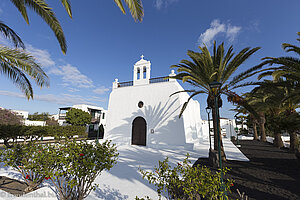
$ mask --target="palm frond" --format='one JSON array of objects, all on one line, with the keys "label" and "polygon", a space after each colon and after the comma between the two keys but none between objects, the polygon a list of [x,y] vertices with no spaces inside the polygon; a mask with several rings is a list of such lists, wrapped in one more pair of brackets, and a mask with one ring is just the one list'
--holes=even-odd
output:
[{"label": "palm frond", "polygon": [[61,26],[53,11],[45,1],[46,0],[24,0],[26,6],[27,6],[37,13],[43,20],[47,23],[54,33],[60,45],[62,52],[65,54],[67,50],[67,46],[64,34]]},{"label": "palm frond", "polygon": [[24,0],[11,0],[11,1],[16,7],[19,11],[23,17],[27,24],[29,24],[29,19],[27,13],[27,11]]},{"label": "palm frond", "polygon": [[206,93],[205,91],[197,91],[193,93],[183,105],[180,112],[179,117],[180,119],[182,115],[185,110],[186,109],[189,102],[193,97],[199,94]]},{"label": "palm frond", "polygon": [[20,47],[24,49],[25,47],[24,43],[23,42],[19,36],[9,27],[1,21],[0,22],[0,32],[2,32],[4,36],[13,42],[15,47],[17,48]]},{"label": "palm frond", "polygon": [[191,92],[195,92],[195,90],[181,90],[183,91],[178,91],[173,93],[168,97],[170,97],[174,95],[179,93],[183,93],[184,91],[184,93]]},{"label": "palm frond", "polygon": [[[141,0],[124,0],[129,9],[131,14],[135,21],[137,20],[141,22],[143,18],[144,14],[143,6]],[[121,7],[119,6],[122,4],[121,1],[115,0],[115,1],[121,10],[121,11],[125,13],[125,11],[122,5]]]},{"label": "palm frond", "polygon": [[0,46],[0,58],[1,72],[6,75],[24,92],[28,99],[33,97],[32,87],[25,74],[25,73],[35,81],[38,86],[42,87],[49,86],[48,78],[47,76],[38,63],[36,63],[34,58],[27,53],[21,50]]},{"label": "palm frond", "polygon": [[65,9],[70,17],[72,18],[72,14],[71,5],[69,0],[60,0],[62,4],[65,8]]}]

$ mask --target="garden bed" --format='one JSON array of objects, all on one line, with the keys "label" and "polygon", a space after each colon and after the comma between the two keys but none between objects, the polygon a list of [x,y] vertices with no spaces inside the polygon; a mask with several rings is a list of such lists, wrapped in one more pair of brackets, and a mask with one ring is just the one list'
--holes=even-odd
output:
[{"label": "garden bed", "polygon": [[[300,199],[300,161],[296,158],[295,154],[289,153],[287,149],[279,149],[274,147],[268,143],[257,141],[240,141],[241,146],[240,150],[249,158],[250,162],[232,161],[227,161],[224,166],[232,169],[228,173],[227,177],[235,180],[234,188],[232,187],[233,194],[229,195],[232,197],[238,198],[236,190],[238,188],[240,192],[244,192],[251,199],[280,199],[280,200],[284,199],[293,200]],[[200,158],[196,163],[206,165],[208,165],[208,159],[204,159]]]},{"label": "garden bed", "polygon": [[19,196],[25,194],[25,189],[27,186],[28,185],[24,182],[14,179],[9,178],[4,176],[0,176],[0,189],[13,195]]}]

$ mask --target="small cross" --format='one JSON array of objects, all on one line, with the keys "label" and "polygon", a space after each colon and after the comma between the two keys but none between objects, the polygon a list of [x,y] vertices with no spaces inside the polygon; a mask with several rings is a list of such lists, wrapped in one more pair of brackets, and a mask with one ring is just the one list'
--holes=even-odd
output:
[{"label": "small cross", "polygon": [[141,58],[142,60],[144,57],[144,55],[142,55]]}]

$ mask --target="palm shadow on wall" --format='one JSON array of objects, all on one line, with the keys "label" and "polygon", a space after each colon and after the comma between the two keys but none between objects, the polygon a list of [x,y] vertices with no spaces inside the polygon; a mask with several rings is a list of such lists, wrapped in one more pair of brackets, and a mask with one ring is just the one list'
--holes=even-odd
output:
[{"label": "palm shadow on wall", "polygon": [[[110,131],[110,139],[114,141],[128,143],[126,144],[131,144],[132,124],[133,120],[137,117],[142,117],[146,120],[147,126],[147,141],[148,145],[150,141],[153,144],[158,143],[162,145],[172,145],[185,144],[185,137],[184,132],[183,119],[178,117],[181,106],[180,103],[176,105],[178,98],[169,98],[167,102],[163,104],[161,102],[155,106],[147,105],[143,108],[131,113],[129,117],[123,119],[124,123]],[[154,134],[149,133],[152,128],[154,130]],[[124,134],[124,129],[126,131]]]}]

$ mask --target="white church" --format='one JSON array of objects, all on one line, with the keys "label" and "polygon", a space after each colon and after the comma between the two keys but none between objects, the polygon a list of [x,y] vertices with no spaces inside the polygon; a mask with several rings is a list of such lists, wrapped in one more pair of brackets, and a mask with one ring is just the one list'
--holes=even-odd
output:
[{"label": "white church", "polygon": [[135,63],[133,71],[133,81],[125,82],[119,82],[117,78],[113,83],[113,88],[109,98],[108,112],[106,124],[106,132],[103,139],[110,139],[114,143],[118,143],[132,145],[141,145],[155,148],[156,147],[162,148],[164,146],[182,146],[190,149],[194,149],[195,145],[200,144],[203,137],[207,137],[202,129],[202,120],[200,116],[200,106],[198,101],[192,100],[189,103],[181,118],[178,117],[183,104],[189,99],[189,94],[184,92],[169,96],[173,93],[184,90],[177,80],[168,77],[175,76],[174,69],[167,77],[151,78],[151,62],[144,59],[141,55],[141,59]]}]

